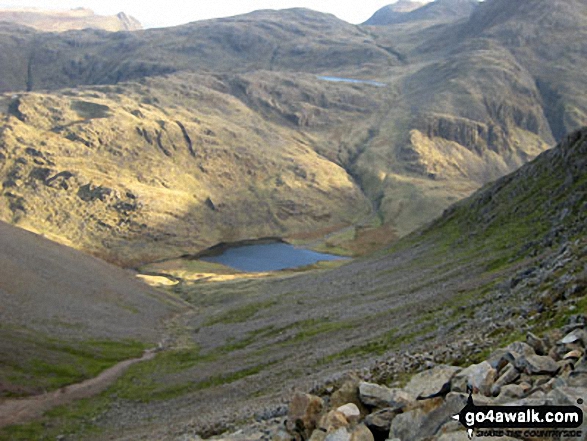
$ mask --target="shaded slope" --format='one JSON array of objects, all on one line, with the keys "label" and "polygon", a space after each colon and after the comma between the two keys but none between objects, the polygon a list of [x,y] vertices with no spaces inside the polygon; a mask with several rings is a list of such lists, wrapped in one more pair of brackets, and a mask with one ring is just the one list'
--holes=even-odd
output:
[{"label": "shaded slope", "polygon": [[[396,56],[377,46],[358,28],[332,16],[304,9],[292,9],[281,11],[259,11],[235,17],[196,22],[176,27],[128,33],[108,33],[98,30],[92,30],[44,35],[27,33],[17,40],[15,49],[9,53],[13,60],[30,60],[33,89],[55,89],[83,84],[104,84],[180,71],[229,71],[244,72],[257,69],[299,71],[318,73],[349,69],[349,59],[355,71],[368,70],[400,64]],[[0,38],[6,39],[9,50],[15,43],[11,38],[11,28],[0,23]],[[22,89],[22,84],[7,84],[3,91]]]},{"label": "shaded slope", "polygon": [[167,294],[154,290],[134,279],[134,275],[97,259],[52,242],[44,238],[0,222],[0,396],[37,393],[92,376],[121,360],[139,355],[146,346],[152,346],[159,341],[164,319],[180,309],[181,302]]}]

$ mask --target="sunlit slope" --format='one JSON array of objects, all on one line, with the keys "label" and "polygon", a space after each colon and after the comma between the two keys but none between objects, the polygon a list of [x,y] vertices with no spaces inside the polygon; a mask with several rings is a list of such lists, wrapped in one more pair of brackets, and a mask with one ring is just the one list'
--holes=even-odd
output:
[{"label": "sunlit slope", "polygon": [[0,9],[0,21],[15,23],[42,31],[49,32],[60,32],[90,28],[95,29],[101,29],[112,32],[121,31],[130,31],[137,30],[142,28],[141,24],[134,18],[128,16],[122,12],[112,16],[104,16],[96,15],[92,10],[81,8],[66,10],[47,10],[32,8],[11,8],[9,9]]},{"label": "sunlit slope", "polygon": [[312,138],[291,128],[280,126],[264,119],[230,95],[197,85],[198,81],[213,81],[209,78],[185,77],[139,84],[99,87],[49,94],[35,93],[6,98],[5,120],[0,139],[0,174],[2,182],[0,218],[74,247],[123,265],[131,265],[196,252],[218,242],[305,232],[329,226],[346,225],[365,217],[371,210],[369,202],[343,168],[319,155],[311,148]]}]

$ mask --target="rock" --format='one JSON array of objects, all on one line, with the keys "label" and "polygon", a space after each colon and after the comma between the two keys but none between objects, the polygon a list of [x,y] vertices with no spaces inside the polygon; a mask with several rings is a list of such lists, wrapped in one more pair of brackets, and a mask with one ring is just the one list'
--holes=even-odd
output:
[{"label": "rock", "polygon": [[574,330],[568,334],[562,339],[557,342],[557,344],[570,344],[580,342],[583,347],[587,347],[587,332],[584,330],[579,328]]},{"label": "rock", "polygon": [[414,441],[430,437],[437,433],[440,427],[450,420],[451,416],[459,412],[466,405],[466,397],[463,395],[449,394],[446,401],[439,397],[419,402],[421,406],[417,408],[398,415],[393,420],[390,429],[389,438],[398,438],[402,441]]},{"label": "rock", "polygon": [[519,370],[529,375],[541,375],[543,374],[554,375],[558,372],[559,368],[558,364],[551,358],[547,356],[531,355],[527,356],[523,356],[516,360],[515,367]]},{"label": "rock", "polygon": [[467,393],[468,386],[472,387],[474,391],[478,391],[484,395],[489,396],[497,375],[496,369],[492,368],[488,362],[485,361],[476,365],[472,365],[455,375],[452,381],[452,390],[456,392]]},{"label": "rock", "polygon": [[583,353],[579,350],[574,350],[569,352],[563,356],[563,360],[573,360],[578,361],[583,355]]},{"label": "rock", "polygon": [[312,432],[312,436],[310,437],[308,441],[324,441],[327,435],[326,432],[317,429]]},{"label": "rock", "polygon": [[316,396],[297,392],[293,397],[289,405],[288,418],[286,425],[287,430],[293,434],[299,433],[306,440],[314,430],[316,428],[324,407],[324,403],[322,399]]},{"label": "rock", "polygon": [[359,395],[359,386],[360,380],[356,377],[352,377],[343,383],[342,386],[331,395],[330,402],[331,407],[336,408],[349,403],[354,403],[359,409],[362,415],[367,415],[368,413],[364,405],[361,401]]},{"label": "rock", "polygon": [[330,432],[339,428],[349,426],[349,421],[343,413],[336,410],[331,410],[325,415],[321,418],[318,427],[326,432]]},{"label": "rock", "polygon": [[359,383],[359,395],[362,403],[368,406],[379,408],[385,408],[390,407],[399,409],[404,407],[414,400],[414,397],[400,389],[392,389],[372,383],[364,382]]},{"label": "rock", "polygon": [[502,370],[502,373],[492,386],[490,391],[492,396],[496,396],[499,395],[501,388],[506,385],[515,382],[520,376],[519,372],[513,365],[509,364]]},{"label": "rock", "polygon": [[532,347],[534,351],[537,355],[545,355],[549,352],[545,340],[540,338],[534,334],[529,331],[526,337],[526,341],[528,345]]},{"label": "rock", "polygon": [[521,385],[509,384],[502,387],[499,395],[494,402],[496,404],[504,404],[510,402],[514,400],[520,399],[525,397],[526,393],[525,389]]},{"label": "rock", "polygon": [[359,424],[352,430],[351,435],[351,441],[374,441],[374,437],[371,431],[363,424]]},{"label": "rock", "polygon": [[463,369],[453,366],[440,365],[430,370],[422,372],[413,376],[408,384],[404,388],[405,391],[419,400],[431,398],[442,395],[446,395],[450,390],[450,385],[451,379]]},{"label": "rock", "polygon": [[344,415],[350,424],[357,422],[360,419],[361,415],[359,408],[353,403],[349,403],[344,405],[337,408],[336,410]]},{"label": "rock", "polygon": [[587,388],[587,373],[583,372],[580,372],[574,371],[569,374],[567,381],[567,383],[569,387],[580,388]]},{"label": "rock", "polygon": [[534,350],[529,344],[522,342],[515,342],[508,345],[505,349],[506,351],[511,352],[522,355],[526,355],[526,356],[535,354]]},{"label": "rock", "polygon": [[347,430],[346,428],[340,428],[332,432],[328,433],[324,439],[324,441],[351,441],[351,435]]},{"label": "rock", "polygon": [[507,366],[509,362],[507,359],[506,355],[509,351],[503,349],[498,349],[491,354],[486,361],[490,364],[492,368],[496,369],[499,373],[505,366]]},{"label": "rock", "polygon": [[365,424],[373,433],[379,439],[388,434],[393,420],[399,413],[400,411],[389,408],[386,408],[368,415],[367,416],[364,421]]}]

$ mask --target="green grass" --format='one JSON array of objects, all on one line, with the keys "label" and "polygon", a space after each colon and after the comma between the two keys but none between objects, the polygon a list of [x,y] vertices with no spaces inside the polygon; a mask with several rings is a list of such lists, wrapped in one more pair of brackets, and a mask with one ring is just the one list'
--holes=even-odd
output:
[{"label": "green grass", "polygon": [[205,326],[211,326],[217,324],[231,324],[245,322],[253,317],[261,310],[269,308],[276,305],[278,301],[272,300],[250,303],[240,307],[229,310],[209,319],[205,322]]},{"label": "green grass", "polygon": [[2,358],[2,365],[0,369],[0,379],[14,386],[37,392],[50,391],[71,384],[95,377],[101,372],[121,361],[132,358],[140,357],[148,346],[144,343],[130,340],[124,341],[92,340],[71,341],[67,342],[49,338],[41,334],[19,330],[4,329],[0,329],[0,335],[5,342],[6,353]]}]

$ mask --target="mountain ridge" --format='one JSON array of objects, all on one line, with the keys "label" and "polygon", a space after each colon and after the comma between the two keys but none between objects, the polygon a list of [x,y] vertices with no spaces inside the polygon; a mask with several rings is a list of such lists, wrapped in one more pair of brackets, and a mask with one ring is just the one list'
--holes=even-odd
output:
[{"label": "mountain ridge", "polygon": [[0,9],[0,22],[5,21],[31,27],[37,30],[47,32],[62,32],[74,30],[79,30],[88,28],[101,29],[112,32],[121,31],[134,31],[142,29],[142,26],[138,20],[121,12],[113,16],[104,16],[96,15],[92,10],[85,8],[80,8],[68,10],[46,10],[34,8],[18,8]]}]

